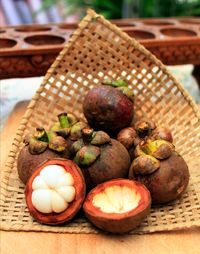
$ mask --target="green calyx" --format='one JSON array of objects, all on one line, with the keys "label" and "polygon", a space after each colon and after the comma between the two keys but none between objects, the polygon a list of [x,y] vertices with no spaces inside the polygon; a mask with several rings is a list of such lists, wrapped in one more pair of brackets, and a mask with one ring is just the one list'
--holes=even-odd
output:
[{"label": "green calyx", "polygon": [[77,140],[82,137],[82,129],[88,126],[87,125],[87,124],[83,122],[78,122],[76,123],[71,127],[70,132],[70,139],[73,140]]},{"label": "green calyx", "polygon": [[102,131],[98,131],[96,132],[92,129],[87,127],[82,129],[82,137],[75,141],[71,147],[71,154],[74,154],[75,156],[74,160],[78,165],[83,166],[88,166],[90,165],[100,156],[101,152],[100,148],[98,147],[107,143],[111,140],[108,134]]},{"label": "green calyx", "polygon": [[60,130],[61,129],[60,126],[60,122],[56,122],[51,126],[50,131],[51,132],[56,132]]},{"label": "green calyx", "polygon": [[29,145],[29,152],[34,155],[39,154],[45,151],[48,146],[48,136],[44,128],[36,128],[36,130],[32,135],[30,134],[26,136],[25,140],[25,144],[28,145]]},{"label": "green calyx", "polygon": [[83,143],[83,139],[78,139],[80,140],[75,141],[72,145],[70,149],[71,149],[71,153],[74,154],[76,154],[81,148],[85,146],[84,141]]},{"label": "green calyx", "polygon": [[134,95],[130,88],[128,88],[128,83],[122,79],[114,80],[107,79],[102,82],[103,85],[108,85],[113,87],[119,90],[125,95],[132,101],[134,101]]},{"label": "green calyx", "polygon": [[142,155],[133,160],[133,162],[131,166],[132,171],[133,169],[134,174],[145,175],[150,174],[154,172],[158,169],[160,168],[160,161],[154,157],[150,155]]},{"label": "green calyx", "polygon": [[122,93],[128,97],[133,103],[134,101],[134,96],[133,91],[130,91],[132,90],[127,87],[121,86],[123,87],[117,87],[118,90],[122,91]]},{"label": "green calyx", "polygon": [[89,143],[93,138],[95,135],[95,133],[93,129],[91,128],[86,127],[81,130],[82,132],[82,136],[83,140],[85,143]]},{"label": "green calyx", "polygon": [[163,140],[159,139],[161,140],[157,140],[151,141],[153,140],[147,140],[147,142],[141,145],[140,148],[145,154],[151,155],[156,158],[159,159],[165,159],[171,156],[171,155],[174,150],[174,145],[171,143],[167,141]]},{"label": "green calyx", "polygon": [[111,140],[110,136],[105,132],[103,131],[98,131],[93,133],[93,137],[90,143],[93,145],[99,146],[110,142]]},{"label": "green calyx", "polygon": [[67,145],[66,138],[70,135],[72,127],[76,124],[78,120],[77,119],[75,115],[71,113],[66,113],[64,112],[58,115],[58,119],[59,121],[55,123],[54,124],[51,128],[48,134],[49,142],[49,148],[57,152],[62,152],[66,149]]},{"label": "green calyx", "polygon": [[36,130],[33,134],[29,134],[25,136],[24,141],[25,145],[29,145],[29,152],[32,154],[39,154],[45,151],[48,147],[52,150],[56,151],[57,152],[63,152],[67,147],[67,142],[65,139],[70,135],[72,127],[76,124],[78,120],[77,120],[76,116],[72,113],[68,113],[68,114],[64,112],[58,115],[58,122],[54,123],[50,129],[50,130],[47,134],[44,128],[36,128]]},{"label": "green calyx", "polygon": [[58,118],[60,125],[61,128],[64,129],[72,127],[77,121],[78,123],[78,120],[76,116],[72,113],[66,113],[64,112],[60,114],[59,113]]},{"label": "green calyx", "polygon": [[69,128],[70,126],[70,124],[68,118],[67,113],[62,113],[58,115],[58,119],[59,119],[60,126],[62,129],[65,128]]},{"label": "green calyx", "polygon": [[101,83],[104,85],[109,85],[113,87],[128,87],[128,85],[125,81],[121,79],[115,80],[106,79]]},{"label": "green calyx", "polygon": [[69,135],[71,127],[78,121],[75,115],[71,113],[66,113],[64,112],[58,115],[58,122],[54,123],[50,130],[50,132],[55,132],[58,134],[56,135],[63,136],[65,138]]},{"label": "green calyx", "polygon": [[66,149],[67,145],[66,139],[61,136],[58,136],[56,132],[50,131],[48,134],[49,143],[49,147],[50,149],[55,151],[58,152],[62,152]]},{"label": "green calyx", "polygon": [[142,149],[139,144],[138,144],[135,149],[134,152],[134,156],[137,157],[142,155],[146,155],[146,154]]},{"label": "green calyx", "polygon": [[48,145],[48,143],[46,142],[41,141],[34,139],[36,138],[31,138],[29,141],[29,152],[34,155],[42,153],[47,149]]},{"label": "green calyx", "polygon": [[67,145],[67,143],[65,139],[63,137],[59,136],[55,135],[57,136],[55,136],[52,138],[51,139],[49,142],[49,147],[50,149],[55,151],[58,152],[62,152],[66,149]]},{"label": "green calyx", "polygon": [[33,135],[35,139],[40,141],[47,142],[48,142],[48,136],[44,128],[40,127],[39,127],[37,128],[36,129],[36,130]]},{"label": "green calyx", "polygon": [[137,133],[137,135],[141,138],[143,138],[150,135],[152,131],[152,129],[150,123],[147,121],[142,121],[138,123],[137,123],[135,127],[135,129]]},{"label": "green calyx", "polygon": [[58,136],[61,136],[66,139],[69,135],[70,133],[70,128],[64,128],[62,129],[61,129],[55,132]]},{"label": "green calyx", "polygon": [[99,148],[95,146],[89,145],[90,146],[85,146],[80,149],[76,154],[75,159],[74,157],[74,162],[78,164],[80,166],[89,166],[96,161],[98,157],[99,157],[101,153],[100,148]]}]

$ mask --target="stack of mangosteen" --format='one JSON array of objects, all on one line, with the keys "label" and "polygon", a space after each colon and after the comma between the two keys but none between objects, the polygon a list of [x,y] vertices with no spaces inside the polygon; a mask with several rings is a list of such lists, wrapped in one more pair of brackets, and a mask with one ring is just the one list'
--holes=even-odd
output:
[{"label": "stack of mangosteen", "polygon": [[175,151],[172,134],[166,127],[160,127],[148,119],[142,119],[134,124],[134,103],[133,92],[124,80],[105,80],[102,85],[97,86],[89,91],[85,97],[83,104],[83,112],[87,122],[79,121],[73,113],[62,113],[58,115],[58,122],[54,123],[48,131],[40,127],[25,137],[24,141],[25,145],[20,152],[18,157],[17,166],[19,177],[26,186],[25,193],[27,206],[32,217],[41,223],[53,225],[61,224],[72,219],[82,207],[88,219],[97,227],[103,230],[114,233],[124,233],[134,229],[147,217],[150,211],[151,204],[163,204],[180,197],[187,187],[189,179],[189,173],[187,165],[183,158]]}]

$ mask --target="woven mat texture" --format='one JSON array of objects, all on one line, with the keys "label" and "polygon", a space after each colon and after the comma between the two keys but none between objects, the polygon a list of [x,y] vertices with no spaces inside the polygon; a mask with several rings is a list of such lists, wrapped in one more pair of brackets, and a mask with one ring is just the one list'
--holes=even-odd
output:
[{"label": "woven mat texture", "polygon": [[74,220],[61,226],[48,226],[39,224],[30,217],[24,200],[24,187],[18,178],[16,164],[18,154],[23,145],[23,138],[26,133],[38,126],[43,126],[47,129],[56,120],[59,113],[72,111],[83,120],[82,103],[85,94],[93,87],[106,78],[123,78],[128,82],[135,95],[135,118],[148,117],[163,125],[169,126],[173,134],[176,149],[184,158],[189,165],[190,173],[190,182],[187,190],[180,200],[175,201],[163,206],[152,207],[150,214],[141,226],[128,234],[138,234],[187,228],[200,225],[200,172],[199,168],[200,162],[200,113],[196,105],[180,83],[176,81],[163,64],[135,40],[124,33],[118,28],[107,21],[101,16],[92,11],[88,11],[88,15],[82,20],[79,26],[46,74],[40,87],[32,99],[22,120],[13,143],[7,162],[3,171],[3,176],[1,182],[1,226],[2,230],[63,232],[74,233],[100,233],[100,231],[93,227],[85,218],[81,211]]}]

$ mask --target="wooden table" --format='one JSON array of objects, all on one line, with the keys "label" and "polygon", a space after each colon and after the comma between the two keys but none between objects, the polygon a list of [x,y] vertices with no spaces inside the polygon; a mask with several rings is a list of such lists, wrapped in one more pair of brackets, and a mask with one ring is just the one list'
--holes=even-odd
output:
[{"label": "wooden table", "polygon": [[[48,24],[37,24],[18,26],[6,26],[0,28],[0,79],[7,78],[25,77],[42,76],[46,73],[50,66],[54,61],[59,52],[62,50],[70,35],[77,27],[79,23],[50,23]],[[166,65],[171,65],[194,64],[194,70],[193,75],[196,79],[200,87],[200,32],[199,28],[200,22],[200,17],[173,17],[169,18],[151,18],[147,19],[141,18],[112,20],[110,21],[118,26],[131,37],[133,37],[137,40],[159,59]]]},{"label": "wooden table", "polygon": [[[160,254],[200,254],[200,249],[199,245],[200,239],[200,228],[158,233],[142,235],[136,235],[120,236],[88,234],[70,234],[27,232],[11,232],[1,231],[0,243],[0,254],[25,254],[29,253],[54,254],[68,253],[73,254],[92,253],[99,254],[108,253],[127,254],[131,253]],[[1,169],[2,169],[8,154],[15,132],[20,122],[22,116],[25,111],[28,102],[19,102],[12,112],[4,128],[1,133]]]}]

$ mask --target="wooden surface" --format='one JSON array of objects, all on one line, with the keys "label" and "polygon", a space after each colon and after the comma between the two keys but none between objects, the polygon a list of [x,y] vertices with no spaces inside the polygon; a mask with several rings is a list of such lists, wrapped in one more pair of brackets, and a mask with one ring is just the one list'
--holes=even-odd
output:
[{"label": "wooden surface", "polygon": [[[200,243],[200,228],[192,229],[179,231],[175,231],[142,235],[121,236],[85,234],[68,234],[50,233],[28,232],[11,232],[1,231],[0,242],[0,254],[27,254],[38,253],[58,254],[65,253],[76,254],[89,253],[96,254],[100,253],[103,254],[108,253],[127,254],[131,253],[148,254],[185,254],[183,253],[192,254],[200,254],[199,241]],[[25,111],[28,102],[19,102],[16,106],[10,116],[4,128],[1,133],[1,169],[2,169],[7,157],[16,130],[20,122],[22,116]]]},{"label": "wooden surface", "polygon": [[[53,23],[49,24],[35,24],[23,26],[12,26],[2,27],[0,45],[0,79],[6,78],[27,77],[40,76],[44,75],[54,61],[58,54],[63,48],[73,30],[77,28],[77,23]],[[200,52],[200,29],[199,31],[200,18],[189,17],[185,18],[171,17],[173,18],[155,19],[143,19],[139,18],[135,19],[130,19],[112,20],[112,22],[119,26],[126,33],[137,40],[166,65],[172,65],[189,64],[200,65],[200,60],[199,56]]]}]

